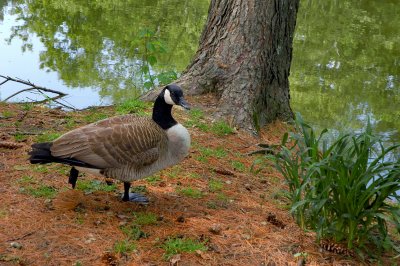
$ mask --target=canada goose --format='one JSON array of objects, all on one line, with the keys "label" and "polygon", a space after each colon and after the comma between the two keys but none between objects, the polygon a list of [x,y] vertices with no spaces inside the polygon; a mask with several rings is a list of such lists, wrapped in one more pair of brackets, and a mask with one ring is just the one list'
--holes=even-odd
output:
[{"label": "canada goose", "polygon": [[174,119],[171,113],[172,105],[179,105],[186,109],[191,109],[184,98],[182,90],[178,85],[172,84],[164,88],[158,96],[154,104],[152,118],[133,115],[125,115],[108,118],[73,130],[64,134],[52,142],[38,143],[33,144],[30,153],[30,160],[32,164],[60,163],[72,166],[69,178],[69,182],[74,189],[79,171],[85,171],[120,180],[124,182],[124,188],[123,201],[129,201],[148,202],[145,197],[136,193],[129,193],[130,186],[132,181],[146,177],[160,170],[178,163],[188,154],[190,143],[190,136],[188,130]]}]

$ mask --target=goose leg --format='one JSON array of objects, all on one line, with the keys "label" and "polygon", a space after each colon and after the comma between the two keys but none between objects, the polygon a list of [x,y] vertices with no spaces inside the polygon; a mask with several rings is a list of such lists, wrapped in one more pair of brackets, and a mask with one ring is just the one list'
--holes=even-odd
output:
[{"label": "goose leg", "polygon": [[79,172],[76,168],[72,167],[70,171],[70,175],[69,178],[68,183],[71,184],[73,189],[75,188]]},{"label": "goose leg", "polygon": [[146,204],[150,201],[145,196],[139,193],[131,193],[129,192],[131,185],[131,183],[129,182],[124,182],[124,193],[122,199],[123,201],[136,202],[144,204]]}]

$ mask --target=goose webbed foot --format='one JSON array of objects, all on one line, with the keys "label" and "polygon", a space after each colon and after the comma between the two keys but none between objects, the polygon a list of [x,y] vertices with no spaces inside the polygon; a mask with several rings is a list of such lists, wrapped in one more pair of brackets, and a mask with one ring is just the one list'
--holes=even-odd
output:
[{"label": "goose webbed foot", "polygon": [[79,172],[76,168],[72,167],[70,171],[69,180],[68,178],[68,183],[71,184],[73,189],[75,188]]},{"label": "goose webbed foot", "polygon": [[139,193],[131,193],[129,192],[131,184],[128,182],[124,182],[124,193],[122,199],[124,201],[135,202],[143,204],[148,204],[149,202],[148,198],[145,196]]}]

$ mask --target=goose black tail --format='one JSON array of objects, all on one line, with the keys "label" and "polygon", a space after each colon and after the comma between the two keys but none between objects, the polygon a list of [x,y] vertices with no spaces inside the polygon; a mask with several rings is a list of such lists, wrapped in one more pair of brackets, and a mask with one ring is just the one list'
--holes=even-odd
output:
[{"label": "goose black tail", "polygon": [[51,150],[52,142],[45,142],[43,143],[36,143],[31,146],[32,150],[28,153],[30,156],[29,160],[31,164],[36,164],[59,163],[66,164],[68,165],[89,168],[99,168],[79,160],[72,158],[62,158],[56,157],[51,154]]}]

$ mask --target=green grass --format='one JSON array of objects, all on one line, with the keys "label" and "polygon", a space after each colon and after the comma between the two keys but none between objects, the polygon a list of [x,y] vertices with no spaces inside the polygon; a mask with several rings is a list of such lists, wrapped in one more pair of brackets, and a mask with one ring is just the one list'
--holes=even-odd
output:
[{"label": "green grass", "polygon": [[150,225],[157,224],[157,215],[154,214],[149,212],[136,212],[138,213],[134,213],[135,220],[135,224],[140,225]]},{"label": "green grass", "polygon": [[54,198],[57,193],[57,190],[51,186],[41,185],[37,187],[30,186],[22,187],[21,190],[23,193],[28,194],[35,197],[40,198],[47,198],[49,199]]},{"label": "green grass", "polygon": [[15,114],[15,113],[11,111],[6,110],[4,111],[3,111],[1,115],[5,118],[9,118],[14,116]]},{"label": "green grass", "polygon": [[208,162],[209,157],[212,157],[220,159],[225,157],[227,156],[227,152],[222,148],[220,147],[216,149],[213,149],[205,147],[198,147],[200,154],[196,159],[201,162],[206,163]]},{"label": "green grass", "polygon": [[202,110],[196,108],[189,110],[189,119],[183,124],[187,127],[196,127],[202,130],[202,131],[206,131],[208,130],[208,126],[201,120],[204,118],[204,114]]},{"label": "green grass", "polygon": [[131,188],[131,192],[134,193],[142,193],[142,194],[147,192],[147,187],[144,185],[140,185],[136,186],[132,186]]},{"label": "green grass", "polygon": [[[400,159],[391,159],[390,154],[398,154],[400,145],[390,145],[381,143],[379,136],[374,136],[369,122],[364,132],[358,134],[354,133],[343,135],[330,143],[324,136],[328,130],[323,130],[319,135],[297,115],[296,119],[295,130],[285,134],[276,156],[268,156],[267,159],[273,159],[277,168],[283,175],[289,188],[287,194],[290,201],[291,212],[301,228],[316,231],[318,239],[330,239],[347,244],[347,248],[354,249],[360,254],[364,252],[372,256],[371,249],[378,257],[384,250],[395,248],[395,244],[388,235],[388,224],[391,223],[400,228],[400,209],[389,202],[389,198],[400,202],[400,197],[397,193],[400,189]],[[371,245],[376,246],[372,250]]]},{"label": "green grass", "polygon": [[174,166],[172,168],[168,168],[164,173],[165,173],[167,177],[172,178],[174,179],[179,177],[179,173],[180,174],[182,170],[180,166],[178,165]]},{"label": "green grass", "polygon": [[198,250],[202,251],[206,251],[208,249],[207,248],[203,242],[199,242],[199,241],[188,238],[169,238],[161,247],[165,250],[164,259],[169,260],[173,255],[181,253],[193,253],[197,251]]},{"label": "green grass", "polygon": [[210,157],[223,158],[227,156],[227,152],[222,148],[220,147],[216,149],[214,149],[203,147],[199,147],[199,151],[203,156]]},{"label": "green grass", "polygon": [[141,228],[139,225],[134,224],[131,224],[123,226],[120,229],[126,236],[129,240],[138,240],[142,238],[147,238],[148,236]]},{"label": "green grass", "polygon": [[34,106],[34,104],[32,103],[23,103],[21,106],[23,111],[30,111]]},{"label": "green grass", "polygon": [[246,171],[246,167],[242,162],[236,161],[231,161],[231,164],[234,169],[241,172],[245,172]]},{"label": "green grass", "polygon": [[113,251],[118,254],[124,255],[132,252],[137,249],[136,244],[128,240],[120,240],[115,243],[113,247]]},{"label": "green grass", "polygon": [[19,179],[17,181],[18,183],[23,184],[33,184],[38,182],[31,176],[26,175],[24,176],[23,176]]},{"label": "green grass", "polygon": [[66,121],[65,127],[68,129],[72,129],[76,127],[77,125],[77,123],[76,123],[74,118],[72,117],[68,117],[67,116]]},{"label": "green grass", "polygon": [[108,115],[104,113],[100,113],[99,110],[93,109],[90,113],[85,116],[84,115],[84,119],[87,123],[91,123],[108,118]]},{"label": "green grass", "polygon": [[213,123],[210,129],[211,132],[219,136],[225,136],[233,133],[234,132],[233,128],[230,127],[226,122],[222,121],[218,121],[218,122]]},{"label": "green grass", "polygon": [[35,142],[48,142],[52,141],[56,139],[60,136],[61,136],[61,133],[51,132],[47,132],[41,135],[38,135],[35,140]]},{"label": "green grass", "polygon": [[178,193],[187,197],[194,198],[198,199],[203,197],[203,193],[198,189],[190,187],[185,187],[183,188],[178,188],[177,191]]},{"label": "green grass", "polygon": [[212,192],[221,191],[223,189],[224,185],[224,183],[222,181],[214,179],[211,179],[209,182],[208,187],[209,185],[209,190]]},{"label": "green grass", "polygon": [[191,172],[187,174],[187,177],[193,179],[197,179],[201,177],[200,174],[193,172]]},{"label": "green grass", "polygon": [[152,185],[154,185],[162,181],[162,179],[158,174],[154,174],[156,175],[153,175],[149,177],[148,176],[145,180]]},{"label": "green grass", "polygon": [[[69,176],[69,175],[71,168],[70,166],[58,165],[57,166],[56,171],[61,174]],[[81,182],[80,180],[79,182]]]},{"label": "green grass", "polygon": [[152,106],[151,105],[151,104],[147,102],[142,101],[137,99],[130,99],[123,102],[116,107],[116,110],[118,114],[124,114],[135,113],[139,115],[146,115],[148,114],[144,111]]},{"label": "green grass", "polygon": [[75,222],[79,225],[83,225],[84,223],[84,217],[81,213],[77,213],[77,215],[75,219]]},{"label": "green grass", "polygon": [[46,165],[42,165],[38,164],[34,166],[33,169],[34,172],[44,173],[48,173],[49,171],[48,167]]},{"label": "green grass", "polygon": [[91,193],[97,191],[102,191],[111,192],[116,190],[117,189],[117,185],[115,184],[109,185],[99,180],[78,180],[76,187],[76,189],[81,190],[87,193]]},{"label": "green grass", "polygon": [[0,210],[0,219],[5,218],[8,216],[8,210],[4,208],[3,208],[1,209]]},{"label": "green grass", "polygon": [[219,121],[211,124],[211,126],[203,121],[204,117],[204,112],[199,109],[192,109],[189,113],[189,119],[183,124],[187,127],[196,127],[205,132],[211,132],[219,136],[225,136],[233,133],[234,131],[227,123],[223,121]]},{"label": "green grass", "polygon": [[219,191],[215,199],[207,202],[206,203],[207,208],[212,209],[225,209],[228,207],[230,198],[223,193]]},{"label": "green grass", "polygon": [[27,140],[28,136],[20,133],[16,133],[14,136],[14,140],[18,142],[21,142]]}]

